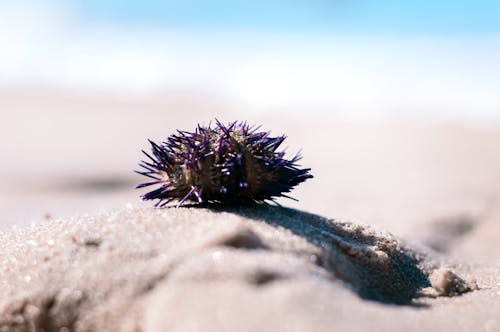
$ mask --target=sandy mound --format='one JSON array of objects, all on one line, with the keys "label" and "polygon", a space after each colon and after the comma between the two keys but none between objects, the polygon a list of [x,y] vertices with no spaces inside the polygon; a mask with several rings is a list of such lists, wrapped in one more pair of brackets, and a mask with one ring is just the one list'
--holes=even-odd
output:
[{"label": "sandy mound", "polygon": [[[323,218],[316,215],[278,207],[261,206],[235,209],[212,208],[150,209],[130,209],[94,216],[83,216],[69,220],[56,220],[0,233],[0,331],[232,331],[236,330],[251,331],[329,331],[334,327],[352,330],[368,330],[374,321],[387,330],[414,329],[418,327],[408,322],[422,316],[420,306],[432,306],[430,295],[453,295],[471,290],[464,279],[449,269],[439,269],[441,264],[431,254],[412,248],[389,234],[382,234],[360,225]],[[430,310],[431,319],[423,320],[419,328],[448,314]],[[454,320],[440,320],[445,328],[456,328]],[[431,291],[429,277],[434,270],[436,292]],[[401,317],[391,322],[390,315]],[[445,292],[451,288],[455,293]]]}]

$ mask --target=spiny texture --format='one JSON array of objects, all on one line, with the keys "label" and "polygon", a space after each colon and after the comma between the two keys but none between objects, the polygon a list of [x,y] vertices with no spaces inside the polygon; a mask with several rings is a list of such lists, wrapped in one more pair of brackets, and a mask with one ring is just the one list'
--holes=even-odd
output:
[{"label": "spiny texture", "polygon": [[194,132],[178,131],[159,144],[151,141],[152,154],[144,153],[150,159],[139,164],[144,170],[136,172],[154,180],[139,185],[138,188],[157,185],[160,186],[142,196],[143,200],[157,200],[155,206],[162,207],[177,199],[179,206],[188,201],[204,203],[215,202],[232,204],[271,201],[280,196],[291,198],[284,194],[298,184],[312,177],[309,168],[301,169],[296,163],[301,157],[298,153],[290,159],[286,159],[283,151],[277,151],[286,136],[270,137],[270,132],[258,132],[259,127],[251,126],[244,122],[235,122],[225,125],[217,120],[215,126],[198,126]]}]

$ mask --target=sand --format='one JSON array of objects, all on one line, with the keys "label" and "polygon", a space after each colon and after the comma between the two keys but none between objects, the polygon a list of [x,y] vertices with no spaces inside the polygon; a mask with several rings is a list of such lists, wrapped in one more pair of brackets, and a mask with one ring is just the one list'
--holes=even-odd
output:
[{"label": "sand", "polygon": [[[104,214],[42,223],[17,231],[4,232],[0,236],[1,250],[0,331],[105,331],[233,331],[278,330],[297,331],[366,330],[368,321],[387,331],[418,330],[436,320],[442,329],[466,331],[476,326],[478,317],[484,321],[481,327],[497,324],[500,286],[494,280],[500,270],[456,264],[448,268],[442,267],[443,261],[424,249],[412,247],[388,233],[378,233],[369,227],[279,207],[258,206],[241,208],[172,208],[163,210],[130,208]],[[475,314],[467,316],[462,313],[469,310]],[[451,297],[466,293],[459,298]]]},{"label": "sand", "polygon": [[[9,121],[0,122],[0,148],[9,156],[0,167],[0,331],[394,331],[500,331],[500,171],[500,124],[459,121],[425,117],[354,120],[321,113],[305,118],[299,110],[247,113],[230,103],[199,96],[171,95],[160,99],[123,101],[89,96],[66,96],[39,91],[0,92],[0,108],[11,110]],[[287,132],[290,151],[303,148],[303,163],[316,175],[292,193],[300,202],[281,200],[285,208],[260,206],[227,209],[219,206],[157,209],[139,201],[134,187],[141,179],[132,173],[148,138],[161,139],[176,128],[190,129],[198,122],[216,117],[228,120],[244,118],[278,134]]]}]

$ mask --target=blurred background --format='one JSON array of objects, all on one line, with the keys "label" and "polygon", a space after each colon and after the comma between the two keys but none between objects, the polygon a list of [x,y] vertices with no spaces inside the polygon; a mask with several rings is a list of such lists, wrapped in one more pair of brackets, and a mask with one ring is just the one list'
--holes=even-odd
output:
[{"label": "blurred background", "polygon": [[500,2],[496,0],[462,1],[320,0],[186,1],[40,0],[0,1],[0,192],[0,225],[10,225],[142,204],[138,197],[142,192],[132,189],[143,180],[132,172],[141,158],[140,150],[147,148],[146,139],[162,140],[177,128],[189,130],[216,117],[223,121],[244,120],[262,125],[276,135],[287,133],[290,152],[303,148],[303,165],[312,168],[315,178],[301,185],[294,194],[301,202],[280,201],[287,205],[330,216],[339,216],[392,227],[394,231],[409,232],[410,226],[435,215],[450,213],[480,215],[494,202],[499,191],[500,141]]}]

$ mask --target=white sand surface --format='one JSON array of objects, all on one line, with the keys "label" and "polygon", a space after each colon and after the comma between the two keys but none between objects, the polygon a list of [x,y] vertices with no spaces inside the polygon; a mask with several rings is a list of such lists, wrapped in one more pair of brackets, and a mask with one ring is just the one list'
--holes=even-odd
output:
[{"label": "white sand surface", "polygon": [[[428,117],[353,119],[302,109],[250,113],[236,103],[201,95],[172,93],[157,98],[125,100],[92,95],[66,95],[42,89],[0,91],[0,107],[6,120],[0,122],[0,148],[4,155],[0,169],[0,331],[329,331],[411,331],[434,330],[457,331],[500,331],[500,146],[500,124],[468,122]],[[147,148],[146,138],[162,140],[177,128],[189,130],[199,122],[207,122],[216,117],[224,121],[243,120],[260,124],[275,135],[286,133],[290,153],[302,147],[304,167],[311,167],[314,178],[300,185],[292,194],[300,201],[280,200],[287,208],[256,207],[229,210],[193,208],[155,210],[138,199],[140,192],[132,188],[143,179],[132,173],[141,157],[140,148]],[[471,291],[458,295],[452,291],[471,287]]]},{"label": "white sand surface", "polygon": [[[243,208],[231,208],[129,209],[98,215],[46,222],[16,231],[8,231],[0,234],[2,257],[0,264],[0,331],[59,331],[64,328],[70,331],[210,331],[324,331],[339,330],[368,331],[374,328],[391,331],[419,331],[432,328],[457,331],[490,330],[498,324],[500,267],[473,266],[467,263],[448,261],[429,252],[409,246],[388,233],[376,233],[369,227],[326,218],[286,208],[259,206]],[[474,278],[481,290],[470,290],[450,279],[431,286],[428,275],[446,263],[475,289]],[[468,292],[458,297],[437,297],[443,282],[450,287]]]}]

